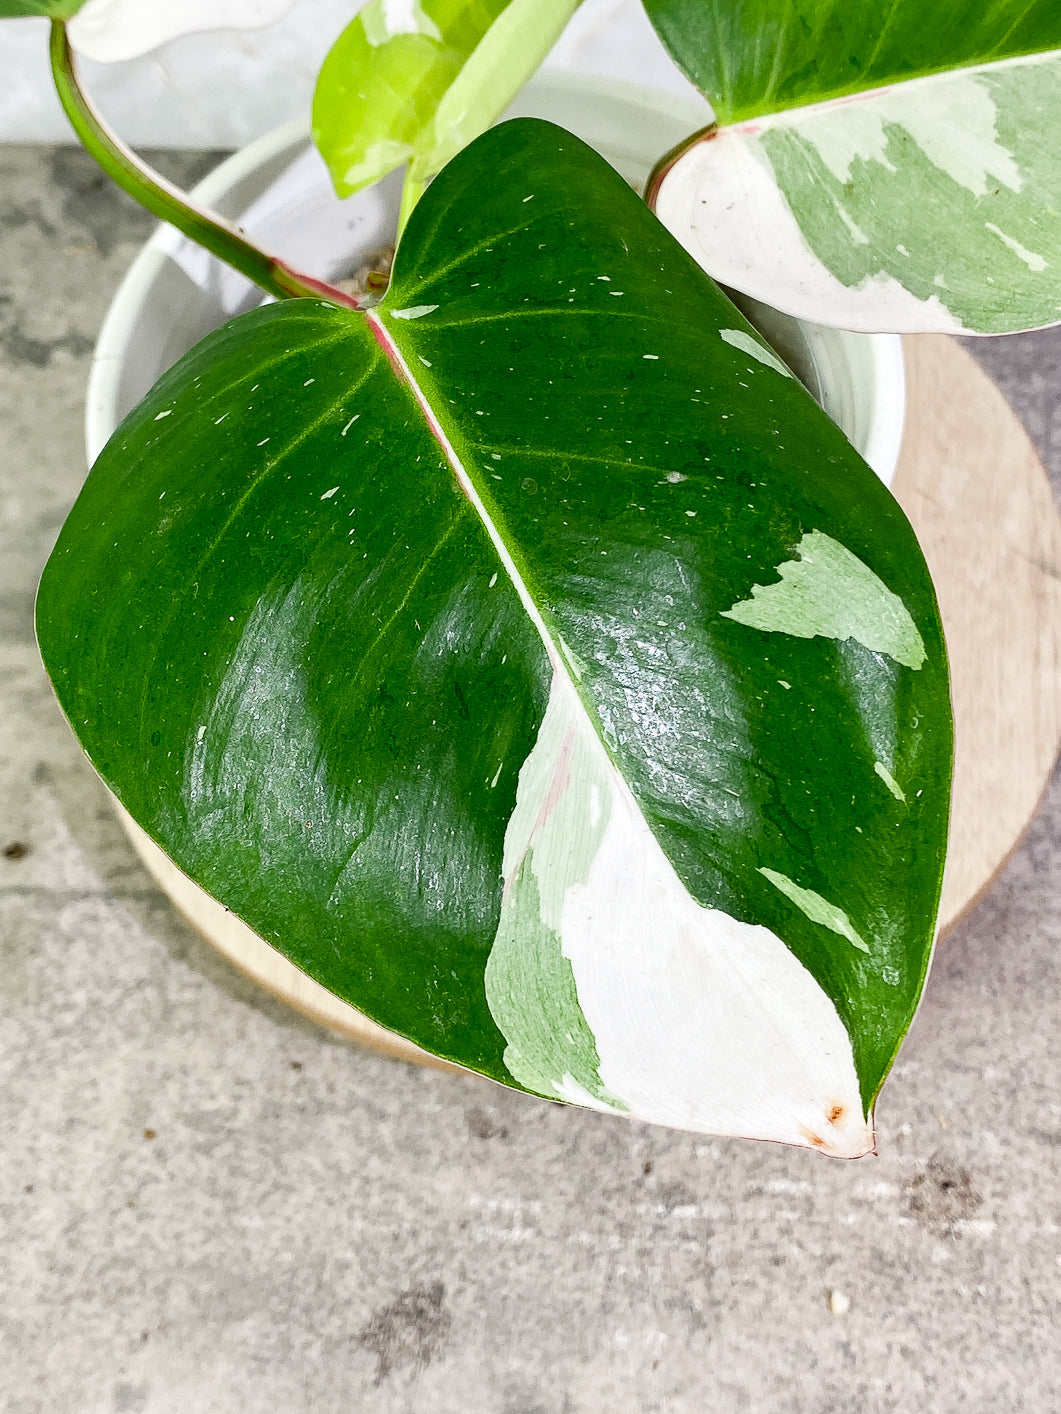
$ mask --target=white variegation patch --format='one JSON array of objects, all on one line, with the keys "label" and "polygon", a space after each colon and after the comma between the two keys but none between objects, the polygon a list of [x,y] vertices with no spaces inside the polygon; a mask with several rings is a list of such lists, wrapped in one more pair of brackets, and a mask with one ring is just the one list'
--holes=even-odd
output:
[{"label": "white variegation patch", "polygon": [[891,173],[898,171],[887,155],[889,124],[902,128],[933,164],[978,198],[986,195],[989,185],[999,182],[1017,192],[1024,183],[1013,155],[996,141],[997,107],[988,89],[971,76],[957,75],[944,82],[913,82],[850,102],[809,109],[798,125],[798,131],[818,152],[829,169],[842,184],[850,181],[855,158],[878,163]]},{"label": "white variegation patch", "polygon": [[[770,1139],[852,1158],[872,1149],[872,1132],[863,1112],[851,1044],[834,1004],[779,936],[698,904],[678,878],[625,782],[607,755],[568,676],[558,669],[538,742],[521,770],[517,805],[506,838],[506,899],[485,982],[491,1010],[509,1045],[505,1060],[521,1083],[576,1103],[625,1110],[640,1119],[694,1131]],[[527,898],[535,900],[536,917],[527,916]]]},{"label": "white variegation patch", "polygon": [[399,36],[406,35],[421,35],[441,43],[443,37],[437,25],[424,11],[420,0],[377,0],[363,7],[361,18],[367,42],[374,47],[378,47]]},{"label": "white variegation patch", "polygon": [[295,0],[165,0],[89,0],[67,25],[71,44],[80,55],[100,62],[115,62],[137,58],[182,35],[204,31],[231,28],[255,28],[275,23],[293,8]]},{"label": "white variegation patch", "polygon": [[956,73],[938,75],[818,105],[796,108],[717,130],[688,148],[663,175],[651,198],[660,219],[714,278],[794,316],[863,331],[995,333],[1056,323],[1061,317],[1061,235],[1055,213],[1061,196],[1057,92],[1061,54],[1052,52]]},{"label": "white variegation patch", "polygon": [[795,376],[779,357],[764,341],[753,336],[742,330],[723,328],[719,332],[723,341],[748,354],[763,365],[771,368],[782,375],[790,378]]},{"label": "white variegation patch", "polygon": [[960,332],[962,325],[935,295],[926,300],[916,298],[895,278],[884,276],[869,281],[856,291],[846,286],[816,257],[776,180],[757,133],[731,129],[691,148],[664,179],[653,202],[657,217],[715,279],[791,315],[827,325],[871,332],[883,330]]}]

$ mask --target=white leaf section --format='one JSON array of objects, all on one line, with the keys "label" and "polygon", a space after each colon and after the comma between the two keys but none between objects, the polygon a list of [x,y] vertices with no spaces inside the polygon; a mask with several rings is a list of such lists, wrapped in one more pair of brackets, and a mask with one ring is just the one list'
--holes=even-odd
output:
[{"label": "white leaf section", "polygon": [[362,17],[366,38],[370,45],[377,47],[400,35],[420,34],[441,43],[442,35],[434,21],[424,12],[419,0],[382,0],[381,4],[370,4],[365,7]]},{"label": "white leaf section", "polygon": [[[796,317],[858,331],[959,332],[963,326],[935,295],[922,301],[893,277],[884,275],[869,279],[856,290],[845,285],[814,253],[777,182],[756,133],[733,127],[689,149],[663,179],[653,202],[657,217],[714,279]],[[867,243],[861,231],[850,239]]]},{"label": "white leaf section", "polygon": [[714,278],[792,316],[858,331],[1002,333],[1051,325],[1061,317],[1061,233],[1056,214],[1061,198],[1057,90],[1061,77],[1061,50],[932,76],[845,98],[768,115],[707,133],[673,160],[650,197],[660,219]]},{"label": "white leaf section", "polygon": [[[558,938],[596,1054],[597,1094],[571,1082],[572,1054],[586,1055],[570,1022],[557,1026],[546,987],[541,945],[515,946],[508,926],[504,957],[492,955],[486,983],[492,1009],[515,1058],[525,1057],[531,1074],[551,1077],[552,1093],[598,1107],[608,1099],[642,1120],[700,1132],[767,1139],[810,1147],[836,1156],[857,1157],[872,1149],[872,1130],[864,1118],[850,1040],[830,998],[777,935],[698,904],[686,890],[647,824],[629,788],[608,757],[568,676],[558,670],[537,744],[521,770],[518,801],[506,843],[507,888],[528,860],[536,877],[543,935]],[[556,999],[557,1011],[570,1006],[567,996]],[[504,1004],[506,996],[521,998],[520,1007]],[[532,922],[522,917],[523,936]]]},{"label": "white leaf section", "polygon": [[80,56],[103,62],[117,62],[139,57],[180,36],[208,30],[257,28],[277,22],[292,9],[296,0],[168,0],[164,4],[157,0],[88,0],[67,26],[71,43]]}]

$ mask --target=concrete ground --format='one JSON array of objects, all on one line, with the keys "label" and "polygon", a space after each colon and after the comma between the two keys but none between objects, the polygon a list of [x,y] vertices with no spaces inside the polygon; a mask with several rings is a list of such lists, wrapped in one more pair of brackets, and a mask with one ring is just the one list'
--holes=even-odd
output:
[{"label": "concrete ground", "polygon": [[[1061,780],[1055,780],[1027,836],[989,896],[940,948],[923,1007],[879,1107],[880,1156],[851,1165],[773,1146],[697,1138],[548,1104],[475,1080],[422,1071],[357,1050],[304,1022],[237,975],[179,920],[142,871],[53,701],[34,647],[31,612],[36,577],[84,473],[80,416],[89,352],[111,293],[150,225],[73,151],[0,151],[0,1161],[0,1410],[7,1414],[419,1414],[815,1414],[890,1411],[1051,1414],[1061,1408],[1061,1113],[1058,1056],[1061,919]],[[1020,411],[1056,479],[1061,476],[1061,333],[981,343],[974,349]],[[182,181],[203,161],[169,159]]]}]

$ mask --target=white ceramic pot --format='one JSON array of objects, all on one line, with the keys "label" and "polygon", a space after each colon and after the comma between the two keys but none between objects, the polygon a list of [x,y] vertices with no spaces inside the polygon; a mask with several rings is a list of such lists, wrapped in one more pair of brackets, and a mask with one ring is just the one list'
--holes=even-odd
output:
[{"label": "white ceramic pot", "polygon": [[[102,328],[90,374],[86,413],[86,442],[91,463],[117,426],[167,368],[216,325],[263,300],[259,289],[166,226],[149,240],[120,287]],[[324,166],[299,125],[266,136],[220,165],[194,192],[199,201],[234,219],[259,243],[307,273],[327,279],[340,278],[393,239],[403,178],[399,172],[343,203],[335,198]],[[748,314],[778,348],[876,472],[888,483],[897,462],[903,422],[904,380],[900,341],[896,336],[855,334],[806,325],[762,307],[745,307]],[[513,104],[507,116],[541,116],[562,125],[600,151],[640,191],[657,159],[702,123],[702,109],[675,97],[611,81],[539,74]],[[384,1030],[313,982],[180,872],[119,806],[119,814],[148,870],[190,921],[240,968],[305,1013],[359,1041],[407,1058],[441,1065],[407,1041]]]}]

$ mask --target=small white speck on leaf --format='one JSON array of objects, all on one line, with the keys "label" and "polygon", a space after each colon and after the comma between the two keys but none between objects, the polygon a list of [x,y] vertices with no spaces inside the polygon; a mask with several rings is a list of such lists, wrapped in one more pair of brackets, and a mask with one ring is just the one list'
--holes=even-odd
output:
[{"label": "small white speck on leaf", "polygon": [[340,435],[344,437],[360,416],[360,414],[355,414],[346,424],[341,431]]},{"label": "small white speck on leaf", "polygon": [[320,498],[322,501],[333,497],[340,488],[336,486],[322,494]]},{"label": "small white speck on leaf", "polygon": [[842,1291],[838,1289],[831,1289],[828,1293],[827,1301],[830,1312],[835,1315],[840,1316],[846,1315],[850,1309],[850,1298]]},{"label": "small white speck on leaf", "polygon": [[270,439],[268,436],[260,441],[257,445],[259,447],[264,446]]},{"label": "small white speck on leaf", "polygon": [[691,518],[696,516],[697,512],[694,510],[687,510],[685,513],[687,517]]},{"label": "small white speck on leaf", "polygon": [[154,419],[156,421],[161,420],[171,415],[173,409],[168,409],[158,413]]},{"label": "small white speck on leaf", "polygon": [[390,311],[390,318],[404,320],[413,320],[421,318],[439,309],[438,303],[412,306],[404,309]]},{"label": "small white speck on leaf", "polygon": [[214,425],[217,425],[225,419],[229,414],[226,412],[218,418],[214,420]]},{"label": "small white speck on leaf", "polygon": [[647,354],[643,355],[644,360],[649,360],[658,361],[659,356],[654,354]]},{"label": "small white speck on leaf", "polygon": [[429,368],[432,366],[431,362],[422,356],[423,355],[418,355],[419,360],[424,366]]},{"label": "small white speck on leaf", "polygon": [[490,579],[488,587],[492,588],[496,585],[498,577],[497,573],[495,572]]},{"label": "small white speck on leaf", "polygon": [[523,198],[523,202],[524,204],[529,201],[533,199],[534,195],[535,194],[531,194]]},{"label": "small white speck on leaf", "polygon": [[312,377],[304,381],[304,387],[308,387],[315,382],[315,378]]}]

